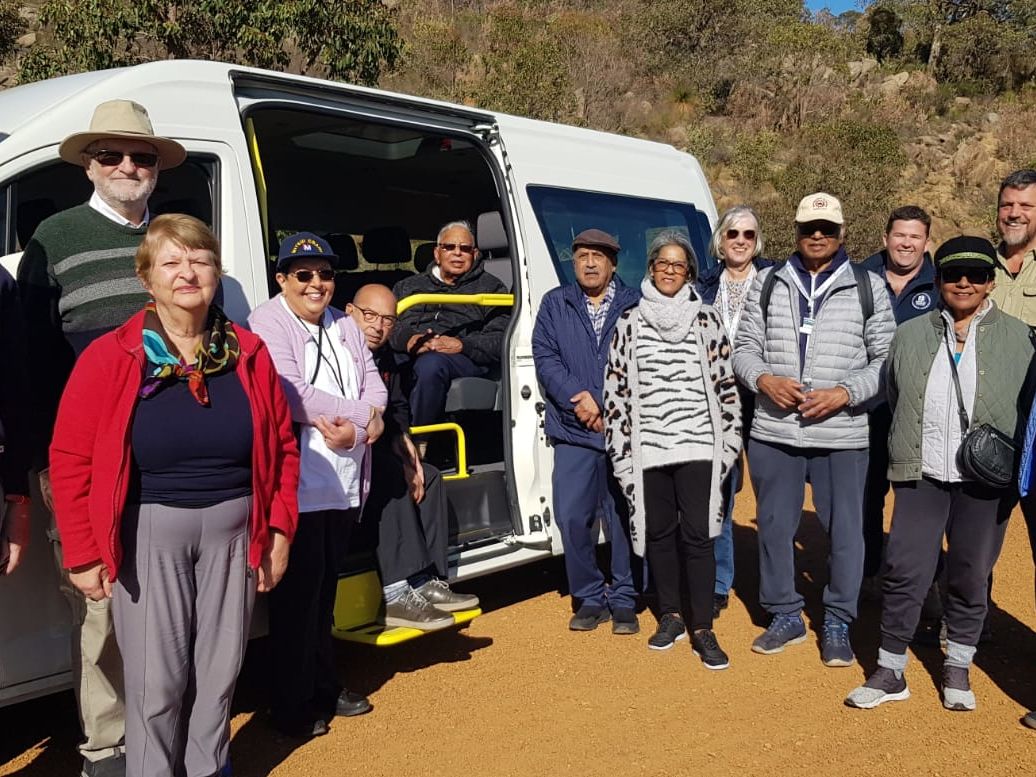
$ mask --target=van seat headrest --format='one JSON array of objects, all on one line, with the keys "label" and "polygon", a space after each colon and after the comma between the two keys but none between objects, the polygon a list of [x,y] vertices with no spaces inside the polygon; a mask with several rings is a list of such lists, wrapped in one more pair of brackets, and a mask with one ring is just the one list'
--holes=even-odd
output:
[{"label": "van seat headrest", "polygon": [[393,264],[409,262],[412,258],[410,242],[408,232],[402,227],[391,226],[371,229],[364,234],[362,245],[363,256],[368,262],[376,264]]},{"label": "van seat headrest", "polygon": [[359,269],[358,254],[355,242],[352,236],[347,233],[330,233],[326,235],[326,240],[334,252],[339,258],[339,270],[348,271],[353,271]]},{"label": "van seat headrest", "polygon": [[508,251],[508,241],[501,215],[499,211],[491,211],[480,214],[477,219],[476,231],[478,247],[483,253],[490,252],[496,255],[506,255]]}]

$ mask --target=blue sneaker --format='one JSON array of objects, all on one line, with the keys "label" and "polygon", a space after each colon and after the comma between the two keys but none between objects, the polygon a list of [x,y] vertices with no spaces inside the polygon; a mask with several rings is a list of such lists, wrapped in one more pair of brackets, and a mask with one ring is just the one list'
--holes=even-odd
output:
[{"label": "blue sneaker", "polygon": [[821,657],[824,664],[829,667],[849,667],[855,663],[855,657],[849,639],[849,628],[848,624],[833,618],[827,618],[823,624],[821,636]]},{"label": "blue sneaker", "polygon": [[768,628],[752,642],[752,651],[767,655],[782,652],[786,646],[800,643],[806,640],[806,629],[799,613],[792,615],[774,615]]}]

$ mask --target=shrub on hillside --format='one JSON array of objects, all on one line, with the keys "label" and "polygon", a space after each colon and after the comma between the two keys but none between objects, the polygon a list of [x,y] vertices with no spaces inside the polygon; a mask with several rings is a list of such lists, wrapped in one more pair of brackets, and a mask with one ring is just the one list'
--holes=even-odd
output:
[{"label": "shrub on hillside", "polygon": [[18,5],[14,0],[0,0],[0,59],[5,58],[13,52],[15,41],[24,31],[25,25],[19,14]]}]

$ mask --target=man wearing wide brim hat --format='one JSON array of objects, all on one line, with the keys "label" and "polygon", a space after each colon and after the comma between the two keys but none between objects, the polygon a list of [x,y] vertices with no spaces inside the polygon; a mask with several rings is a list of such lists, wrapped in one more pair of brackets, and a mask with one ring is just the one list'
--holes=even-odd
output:
[{"label": "man wearing wide brim hat", "polygon": [[[89,201],[51,216],[40,223],[24,251],[18,271],[18,284],[25,310],[28,353],[37,354],[30,377],[34,467],[39,474],[41,490],[47,507],[52,508],[48,470],[49,438],[61,392],[76,356],[96,337],[119,326],[142,307],[148,298],[135,274],[134,256],[151,219],[147,203],[156,185],[159,171],[182,164],[187,151],[176,141],[156,135],[144,106],[119,98],[99,104],[95,110],[88,131],[70,134],[58,147],[61,159],[82,167],[95,188]],[[122,663],[114,637],[108,599],[88,603],[73,585],[62,586],[73,612],[75,628],[72,641],[73,676],[85,739],[80,746],[85,777],[117,777],[125,774]],[[55,541],[56,557],[61,564],[60,540]]]}]

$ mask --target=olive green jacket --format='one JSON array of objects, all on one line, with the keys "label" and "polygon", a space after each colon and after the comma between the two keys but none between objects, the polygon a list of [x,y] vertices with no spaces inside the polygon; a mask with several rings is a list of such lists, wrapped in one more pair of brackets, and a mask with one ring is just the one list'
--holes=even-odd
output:
[{"label": "olive green jacket", "polygon": [[[900,325],[893,339],[886,362],[886,388],[893,415],[889,441],[889,480],[895,482],[918,480],[922,478],[922,418],[928,378],[936,355],[944,346],[944,322],[938,309]],[[1008,435],[1019,437],[1019,418],[1027,419],[1027,408],[1021,408],[1023,391],[1035,354],[1028,326],[1016,318],[1006,314],[994,305],[979,323],[976,336],[977,381],[971,426],[989,424]]]}]

